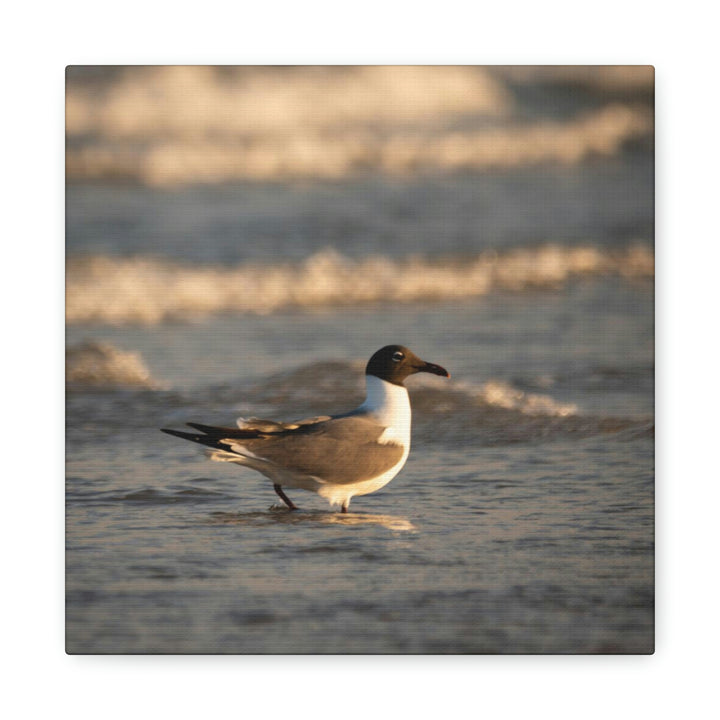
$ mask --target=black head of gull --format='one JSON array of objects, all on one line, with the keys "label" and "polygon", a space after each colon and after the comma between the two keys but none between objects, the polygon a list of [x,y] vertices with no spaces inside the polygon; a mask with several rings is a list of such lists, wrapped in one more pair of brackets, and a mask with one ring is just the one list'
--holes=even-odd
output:
[{"label": "black head of gull", "polygon": [[388,345],[375,352],[368,362],[366,369],[366,375],[372,375],[393,384],[403,386],[405,378],[415,373],[426,372],[449,378],[450,374],[442,367],[422,360],[406,347],[399,345]]},{"label": "black head of gull", "polygon": [[257,471],[272,481],[275,492],[292,511],[296,507],[283,490],[283,486],[315,492],[347,513],[351,497],[374,492],[388,483],[404,466],[410,449],[411,407],[404,380],[413,373],[426,372],[449,378],[449,373],[439,365],[423,361],[407,348],[400,345],[388,345],[375,353],[367,364],[366,373],[367,396],[364,403],[350,412],[332,416],[321,416],[289,423],[254,418],[237,420],[237,427],[217,427],[190,422],[193,432],[163,429],[168,434],[210,447],[210,459],[239,464]]}]

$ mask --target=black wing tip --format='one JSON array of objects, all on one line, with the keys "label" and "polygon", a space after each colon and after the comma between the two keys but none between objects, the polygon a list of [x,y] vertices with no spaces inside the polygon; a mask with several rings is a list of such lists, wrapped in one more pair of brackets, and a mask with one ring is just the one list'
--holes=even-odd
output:
[{"label": "black wing tip", "polygon": [[204,436],[216,439],[225,438],[230,438],[245,439],[258,437],[263,433],[259,430],[254,428],[250,429],[235,427],[221,427],[208,425],[192,422],[185,423],[194,429],[204,433]]},{"label": "black wing tip", "polygon": [[219,438],[215,438],[207,435],[195,433],[191,433],[175,430],[165,428],[161,428],[161,431],[172,436],[218,449],[225,449],[225,445],[219,442]]},{"label": "black wing tip", "polygon": [[235,438],[239,439],[256,438],[260,435],[257,431],[247,431],[236,428],[227,428],[204,425],[197,423],[188,422],[187,425],[200,432],[190,432],[175,430],[167,428],[160,428],[161,431],[172,436],[208,446],[217,449],[227,450],[231,446],[227,439]]},{"label": "black wing tip", "polygon": [[193,422],[187,422],[186,424],[187,426],[200,431],[206,434],[217,434],[225,432],[232,429],[216,427]]},{"label": "black wing tip", "polygon": [[198,434],[189,433],[181,431],[165,428],[160,428],[161,431],[167,434],[185,439],[194,439],[198,437]]},{"label": "black wing tip", "polygon": [[216,437],[224,434],[228,431],[232,432],[232,429],[228,429],[204,425],[198,423],[188,422],[185,424],[195,430],[201,431],[204,435],[198,435],[198,433],[188,433],[187,431],[183,431],[166,428],[159,428],[163,432],[175,436],[190,439],[201,437],[211,436]]}]

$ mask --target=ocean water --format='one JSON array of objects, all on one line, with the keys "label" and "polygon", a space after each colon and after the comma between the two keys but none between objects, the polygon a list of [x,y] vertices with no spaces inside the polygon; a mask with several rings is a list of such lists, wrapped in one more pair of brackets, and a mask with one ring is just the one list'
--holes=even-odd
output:
[{"label": "ocean water", "polygon": [[[535,163],[396,176],[385,170],[329,179],[281,177],[190,185],[118,184],[77,179],[67,187],[66,646],[69,653],[651,653],[654,648],[654,258],[653,157],[648,147],[630,146],[606,156],[566,163]],[[207,460],[200,447],[160,433],[189,421],[231,425],[239,415],[291,420],[350,409],[363,400],[363,366],[375,349],[398,342],[451,371],[452,379],[416,375],[407,381],[413,407],[413,444],[407,465],[391,483],[375,494],[354,498],[348,515],[338,514],[321,498],[299,490],[287,492],[301,510],[287,512],[265,478],[249,470]],[[506,108],[506,95],[495,95],[495,110]],[[565,91],[567,106],[581,102]]]},{"label": "ocean water", "polygon": [[[375,300],[366,304],[279,309],[269,314],[241,313],[148,323],[68,324],[67,469],[67,647],[70,652],[646,652],[653,648],[653,280],[602,274],[568,279],[560,288],[494,292],[464,299],[411,301]],[[161,434],[158,428],[188,421],[227,423],[247,415],[292,419],[348,409],[362,400],[364,362],[376,348],[399,341],[452,371],[451,381],[417,376],[408,381],[414,408],[413,449],[404,471],[381,492],[354,500],[347,518],[334,513],[321,498],[298,491],[290,495],[302,510],[292,514],[279,507],[268,481],[250,471],[208,462],[197,448]]]}]

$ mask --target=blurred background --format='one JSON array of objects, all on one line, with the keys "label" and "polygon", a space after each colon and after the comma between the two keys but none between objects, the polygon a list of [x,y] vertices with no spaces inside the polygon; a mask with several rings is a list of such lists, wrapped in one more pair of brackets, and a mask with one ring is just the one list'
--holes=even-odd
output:
[{"label": "blurred background", "polygon": [[652,129],[653,70],[649,67],[322,67],[69,67],[67,75],[68,180],[126,181],[149,186],[172,186],[254,180],[346,179],[362,174],[374,173],[405,178],[437,172],[480,171],[555,163],[574,165],[593,158],[616,156],[630,145],[647,148]]},{"label": "blurred background", "polygon": [[115,325],[192,318],[218,312],[267,312],[282,307],[330,306],[381,301],[476,297],[497,290],[522,290],[562,284],[572,276],[612,273],[645,277],[652,274],[653,193],[653,70],[648,67],[241,67],[69,67],[67,73],[67,318],[70,323],[101,321]]},{"label": "blurred background", "polygon": [[[468,67],[72,67],[66,77],[66,244],[68,543],[68,647],[73,651],[648,652],[653,644],[654,316],[654,71],[650,66]],[[418,377],[412,384],[415,446],[403,474],[380,493],[353,502],[364,522],[351,526],[327,525],[324,512],[297,528],[233,510],[266,510],[273,492],[248,471],[209,465],[199,454],[156,429],[190,420],[228,424],[240,414],[288,419],[343,410],[363,398],[362,370],[369,355],[386,343],[402,343],[452,372],[452,383]],[[292,530],[293,547],[269,554],[281,531]],[[315,498],[292,498],[320,510]],[[347,604],[357,593],[374,599]]]}]

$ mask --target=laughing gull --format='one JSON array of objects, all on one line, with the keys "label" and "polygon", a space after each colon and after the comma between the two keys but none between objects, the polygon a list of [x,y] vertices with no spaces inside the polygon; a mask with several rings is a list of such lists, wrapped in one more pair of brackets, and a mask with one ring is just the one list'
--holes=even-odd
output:
[{"label": "laughing gull", "polygon": [[276,493],[291,510],[298,509],[283,491],[283,486],[315,492],[346,513],[352,496],[372,493],[390,482],[404,466],[410,450],[411,410],[408,394],[403,382],[411,373],[426,372],[449,378],[449,373],[438,365],[426,362],[401,345],[389,345],[377,351],[370,359],[366,368],[366,399],[358,408],[340,415],[316,417],[291,423],[255,419],[238,419],[236,428],[216,427],[193,423],[186,423],[200,433],[161,429],[166,433],[211,447],[210,457],[215,460],[236,463],[256,470],[271,480]]}]

